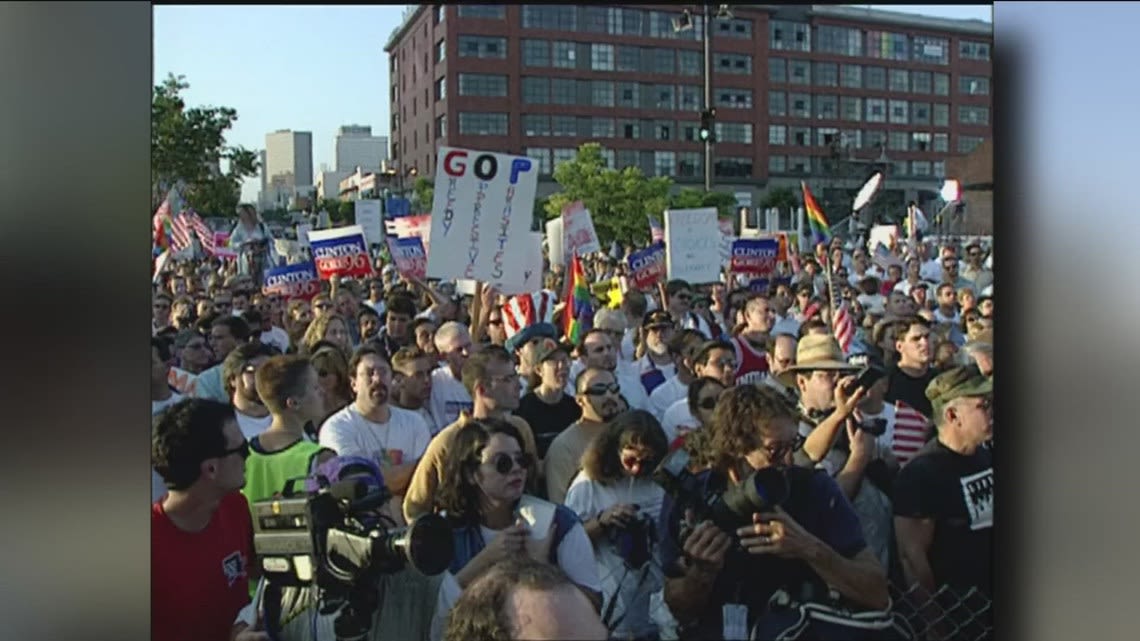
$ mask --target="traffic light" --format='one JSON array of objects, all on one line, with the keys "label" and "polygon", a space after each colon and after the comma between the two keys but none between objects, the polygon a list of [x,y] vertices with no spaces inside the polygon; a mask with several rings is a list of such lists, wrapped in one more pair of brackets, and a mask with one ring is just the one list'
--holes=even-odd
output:
[{"label": "traffic light", "polygon": [[699,132],[699,139],[703,142],[715,142],[715,129],[714,124],[716,113],[715,109],[709,109],[701,112],[701,122]]}]

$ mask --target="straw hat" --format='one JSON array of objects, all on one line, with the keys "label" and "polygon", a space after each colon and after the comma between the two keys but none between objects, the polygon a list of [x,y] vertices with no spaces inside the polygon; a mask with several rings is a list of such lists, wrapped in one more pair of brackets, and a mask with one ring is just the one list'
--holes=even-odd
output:
[{"label": "straw hat", "polygon": [[809,334],[801,339],[797,345],[796,364],[777,376],[777,380],[785,386],[795,389],[795,374],[803,372],[809,372],[817,370],[832,370],[852,373],[858,371],[859,367],[848,363],[843,352],[835,338],[829,335]]}]

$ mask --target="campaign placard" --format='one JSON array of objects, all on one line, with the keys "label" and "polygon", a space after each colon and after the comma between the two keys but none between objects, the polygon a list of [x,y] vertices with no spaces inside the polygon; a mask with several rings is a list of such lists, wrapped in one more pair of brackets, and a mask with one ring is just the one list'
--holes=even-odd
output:
[{"label": "campaign placard", "polygon": [[381,211],[381,200],[368,200],[362,199],[354,202],[354,222],[362,228],[369,247],[374,244],[382,244],[385,238],[383,221]]},{"label": "campaign placard", "polygon": [[417,237],[409,237],[405,238],[387,238],[390,255],[398,273],[409,278],[425,279],[426,275],[427,256],[421,239]]},{"label": "campaign placard", "polygon": [[265,294],[277,294],[289,299],[299,299],[310,300],[321,291],[317,269],[312,261],[304,262],[266,270],[263,289]]},{"label": "campaign placard", "polygon": [[659,241],[644,249],[631,253],[627,260],[631,271],[630,279],[634,287],[639,290],[650,288],[663,279],[666,273],[665,244]]},{"label": "campaign placard", "polygon": [[601,247],[592,221],[591,214],[580,200],[566,205],[562,210],[564,245],[571,255],[583,255],[599,251]]},{"label": "campaign placard", "polygon": [[321,280],[329,280],[333,275],[353,277],[357,278],[370,276],[373,272],[371,259],[366,245],[363,231],[359,224],[327,230],[316,230],[309,233],[311,250],[317,272]]},{"label": "campaign placard", "polygon": [[526,268],[527,252],[514,249],[524,246],[530,232],[537,182],[538,169],[533,159],[523,156],[478,151],[444,146],[439,149],[431,221],[432,251],[428,254],[427,277],[444,279],[477,279],[497,288],[522,274]]},{"label": "campaign placard", "polygon": [[775,239],[740,239],[732,243],[731,268],[733,272],[760,278],[766,278],[775,273],[779,254],[779,241]]}]

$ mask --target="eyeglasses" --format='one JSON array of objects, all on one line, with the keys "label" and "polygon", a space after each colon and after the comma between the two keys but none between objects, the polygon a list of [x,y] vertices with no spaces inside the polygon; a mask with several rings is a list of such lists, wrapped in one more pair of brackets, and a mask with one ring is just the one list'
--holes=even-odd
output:
[{"label": "eyeglasses", "polygon": [[784,460],[788,454],[797,451],[802,448],[806,440],[804,436],[797,434],[793,439],[766,446],[760,448],[765,452],[769,460],[773,462]]},{"label": "eyeglasses", "polygon": [[622,466],[628,469],[639,468],[643,469],[654,466],[655,458],[651,456],[640,457],[635,455],[621,457]]},{"label": "eyeglasses", "polygon": [[492,465],[497,472],[502,475],[506,475],[512,471],[516,465],[523,470],[527,470],[532,464],[533,460],[529,453],[519,453],[512,456],[508,454],[500,452],[495,454],[490,461],[485,463]]},{"label": "eyeglasses", "polygon": [[247,459],[250,454],[250,446],[248,440],[243,439],[242,443],[235,448],[226,450],[219,454],[217,458],[225,458],[234,454],[239,454],[243,460]]},{"label": "eyeglasses", "polygon": [[608,393],[616,395],[620,393],[620,388],[619,384],[615,383],[607,385],[599,383],[588,386],[584,391],[586,395],[595,396],[601,396]]}]

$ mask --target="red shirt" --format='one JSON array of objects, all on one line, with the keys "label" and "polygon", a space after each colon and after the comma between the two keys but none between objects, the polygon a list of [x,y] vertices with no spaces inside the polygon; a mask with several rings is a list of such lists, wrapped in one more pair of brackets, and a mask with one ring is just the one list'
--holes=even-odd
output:
[{"label": "red shirt", "polygon": [[757,383],[767,377],[769,369],[768,363],[763,350],[756,350],[746,338],[738,335],[731,338],[735,348],[737,362],[736,381],[738,385]]},{"label": "red shirt", "polygon": [[228,639],[237,614],[250,601],[248,568],[252,558],[252,526],[250,508],[242,493],[234,492],[223,499],[207,527],[198,533],[189,533],[178,529],[165,513],[161,501],[152,504],[151,599],[153,641],[219,641]]}]

